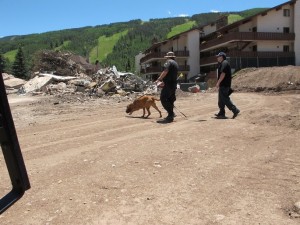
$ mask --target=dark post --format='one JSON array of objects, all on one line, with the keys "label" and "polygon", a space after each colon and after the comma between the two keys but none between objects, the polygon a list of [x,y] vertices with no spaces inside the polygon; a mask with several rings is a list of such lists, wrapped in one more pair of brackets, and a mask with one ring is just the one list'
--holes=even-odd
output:
[{"label": "dark post", "polygon": [[25,165],[23,159],[17,136],[9,105],[3,79],[1,71],[0,74],[0,135],[0,142],[3,154],[9,175],[12,185],[12,190],[0,199],[0,214],[1,214],[12,205],[22,197],[26,190],[30,189],[30,185]]}]

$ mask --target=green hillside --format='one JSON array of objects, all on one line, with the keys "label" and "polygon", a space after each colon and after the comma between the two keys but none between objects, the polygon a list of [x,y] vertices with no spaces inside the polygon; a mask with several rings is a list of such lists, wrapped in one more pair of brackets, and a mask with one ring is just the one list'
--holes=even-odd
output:
[{"label": "green hillside", "polygon": [[89,58],[90,62],[94,63],[97,60],[101,62],[107,57],[107,55],[113,52],[113,49],[116,44],[121,37],[126,35],[128,32],[128,30],[125,30],[125,31],[118,33],[108,37],[104,36],[99,37],[97,46],[92,49],[89,54]]},{"label": "green hillside", "polygon": [[176,26],[171,29],[171,30],[172,31],[167,34],[167,38],[169,38],[176,35],[189,30],[195,26],[197,25],[195,21],[187,21],[186,23],[179,25]]},{"label": "green hillside", "polygon": [[239,14],[241,17],[246,18],[254,15],[260,12],[267,10],[269,8],[252,8],[254,9],[245,10],[238,13],[236,14]]},{"label": "green hillside", "polygon": [[68,47],[71,43],[71,41],[63,41],[63,42],[60,46],[53,48],[57,51],[68,48]]},{"label": "green hillside", "polygon": [[243,17],[239,15],[235,14],[229,14],[228,17],[228,24],[231,24],[240,20],[244,18]]},{"label": "green hillside", "polygon": [[134,72],[135,62],[135,56],[139,53],[150,47],[155,42],[159,42],[195,27],[202,26],[212,22],[224,15],[228,15],[229,21],[231,23],[244,18],[255,14],[266,9],[251,9],[240,12],[214,13],[206,13],[196,14],[191,17],[177,17],[157,19],[151,19],[148,21],[134,20],[126,22],[113,23],[91,27],[91,26],[73,29],[69,29],[29,35],[12,36],[0,38],[0,53],[6,60],[4,71],[9,72],[19,46],[21,46],[23,51],[27,68],[32,68],[33,58],[39,50],[44,50],[68,51],[88,58],[92,64],[98,59],[103,66],[110,66],[115,65],[119,71],[127,71]]},{"label": "green hillside", "polygon": [[17,49],[9,51],[4,54],[4,57],[10,61],[11,62],[13,62],[15,58],[17,51]]}]

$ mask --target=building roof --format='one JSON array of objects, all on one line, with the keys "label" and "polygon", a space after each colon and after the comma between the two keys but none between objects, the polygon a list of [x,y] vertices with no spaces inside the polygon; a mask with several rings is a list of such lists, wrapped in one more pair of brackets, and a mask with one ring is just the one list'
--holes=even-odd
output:
[{"label": "building roof", "polygon": [[173,36],[163,41],[154,43],[153,45],[152,43],[152,46],[145,50],[143,53],[147,53],[151,51],[151,50],[156,48],[167,43],[168,41],[177,39],[181,36],[192,31],[196,30],[200,31],[199,28],[193,28],[191,29],[190,29],[186,31]]},{"label": "building roof", "polygon": [[265,10],[254,15],[243,19],[226,26],[223,27],[217,30],[216,32],[225,33],[223,32],[239,26],[248,22],[259,15],[265,16],[263,15],[265,15],[269,12],[273,10],[279,10],[284,6],[289,4],[291,5],[296,4],[294,3],[298,0],[291,0],[287,2],[286,2],[269,9]]},{"label": "building roof", "polygon": [[[260,15],[265,16],[263,15],[267,15],[267,13],[273,10],[279,10],[284,6],[289,4],[291,5],[296,4],[294,3],[298,0],[291,0],[289,1],[276,6],[260,12],[252,16],[244,18],[245,19],[240,20],[228,25],[222,27],[215,31],[204,36],[205,37],[209,37],[215,35],[216,33],[219,34],[225,33],[227,31],[237,27],[250,21],[254,18]],[[209,23],[206,25],[200,27],[201,30],[204,27],[209,25],[210,24],[214,24],[215,22],[211,23]]]}]

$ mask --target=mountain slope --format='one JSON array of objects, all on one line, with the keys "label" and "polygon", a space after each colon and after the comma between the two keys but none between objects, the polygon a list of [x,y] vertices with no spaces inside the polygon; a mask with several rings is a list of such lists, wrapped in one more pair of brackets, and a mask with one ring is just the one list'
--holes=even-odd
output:
[{"label": "mountain slope", "polygon": [[0,54],[3,54],[6,59],[6,64],[5,71],[9,72],[14,59],[15,53],[19,46],[22,46],[26,60],[28,69],[32,67],[32,60],[36,52],[43,49],[52,50],[69,51],[88,58],[92,64],[98,59],[104,65],[109,66],[116,65],[119,71],[124,70],[134,72],[134,63],[135,55],[144,50],[150,47],[152,43],[164,40],[179,33],[186,31],[193,27],[202,26],[214,21],[223,15],[228,15],[231,22],[253,15],[265,9],[251,9],[240,12],[212,13],[206,13],[196,14],[191,17],[178,17],[158,19],[152,19],[147,22],[139,20],[101,25],[93,27],[86,27],[49,32],[38,34],[5,37],[0,39]]}]

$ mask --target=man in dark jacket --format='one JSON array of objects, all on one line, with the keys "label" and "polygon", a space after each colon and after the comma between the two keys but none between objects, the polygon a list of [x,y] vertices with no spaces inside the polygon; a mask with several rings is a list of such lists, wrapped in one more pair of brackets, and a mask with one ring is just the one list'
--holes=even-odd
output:
[{"label": "man in dark jacket", "polygon": [[157,122],[168,123],[173,122],[174,118],[174,103],[176,100],[177,77],[178,73],[178,65],[176,61],[175,60],[176,55],[172,52],[168,52],[165,57],[167,60],[164,65],[164,70],[160,75],[156,82],[158,86],[162,87],[161,93],[160,97],[161,103],[165,110],[167,111],[168,115],[163,121],[159,121]]},{"label": "man in dark jacket", "polygon": [[224,52],[220,52],[216,57],[217,57],[218,63],[218,80],[216,86],[218,90],[218,100],[219,112],[216,114],[217,118],[225,118],[225,106],[227,106],[227,108],[233,112],[233,120],[240,112],[240,111],[232,102],[229,96],[230,95],[231,87],[231,82],[232,78],[231,69],[230,65],[226,59],[226,55]]}]

